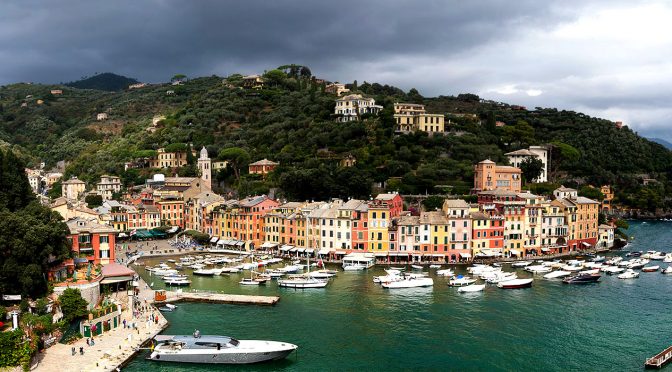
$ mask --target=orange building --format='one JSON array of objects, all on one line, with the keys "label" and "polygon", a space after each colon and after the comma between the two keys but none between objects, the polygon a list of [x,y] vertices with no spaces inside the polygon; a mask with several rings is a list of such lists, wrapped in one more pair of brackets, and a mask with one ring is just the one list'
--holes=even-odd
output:
[{"label": "orange building", "polygon": [[600,187],[600,192],[604,195],[604,199],[602,200],[601,209],[602,211],[606,212],[610,212],[612,209],[612,202],[614,198],[614,193],[610,185],[604,185]]},{"label": "orange building", "polygon": [[471,247],[475,258],[482,257],[486,257],[501,256],[504,245],[504,217],[500,215],[491,215],[481,212],[475,212],[470,215],[472,222],[472,234]]},{"label": "orange building", "polygon": [[94,264],[107,264],[115,261],[115,247],[116,231],[113,227],[99,224],[96,219],[75,218],[67,221],[66,223],[69,229],[69,234],[67,238],[70,242],[76,258],[85,259]]},{"label": "orange building", "polygon": [[265,175],[274,170],[279,164],[279,163],[271,161],[267,159],[263,159],[248,165],[250,175],[251,174],[258,174]]},{"label": "orange building", "polygon": [[519,168],[508,166],[497,166],[496,163],[490,160],[485,160],[478,163],[474,168],[474,186],[473,193],[498,189],[506,190],[517,193],[521,192],[521,171]]}]

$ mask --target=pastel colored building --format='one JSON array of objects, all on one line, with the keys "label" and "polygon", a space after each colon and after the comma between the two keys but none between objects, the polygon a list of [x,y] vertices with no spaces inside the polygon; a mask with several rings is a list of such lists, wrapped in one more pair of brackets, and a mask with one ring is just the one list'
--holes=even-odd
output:
[{"label": "pastel colored building", "polygon": [[394,103],[394,109],[395,131],[398,133],[409,133],[417,131],[423,131],[429,133],[441,133],[445,131],[445,118],[443,114],[430,114],[426,112],[424,105],[408,103]]},{"label": "pastel colored building", "polygon": [[110,226],[99,224],[97,220],[92,218],[76,218],[66,221],[69,231],[67,238],[77,258],[85,258],[90,262],[94,264],[107,264],[115,261],[115,246],[116,230]]},{"label": "pastel colored building", "polygon": [[267,159],[263,159],[249,164],[248,169],[249,174],[256,174],[265,175],[275,170],[275,168],[280,164]]},{"label": "pastel colored building", "polygon": [[477,193],[481,191],[486,191],[498,189],[506,190],[517,193],[521,192],[522,183],[521,182],[521,169],[509,166],[497,166],[496,163],[490,160],[485,160],[478,163],[474,168],[474,185],[473,192]]},{"label": "pastel colored building", "polygon": [[362,115],[368,114],[377,115],[384,107],[375,104],[375,100],[372,98],[366,98],[359,94],[351,94],[337,99],[334,113],[337,117],[337,121],[342,122],[346,122],[360,120]]},{"label": "pastel colored building", "polygon": [[511,152],[505,154],[509,160],[509,163],[514,167],[520,168],[522,162],[529,158],[539,159],[543,165],[541,173],[536,179],[528,181],[536,183],[548,182],[548,170],[550,161],[548,157],[548,150],[546,146],[531,146],[527,149],[522,149]]},{"label": "pastel colored building", "polygon": [[70,179],[62,183],[62,197],[71,200],[77,200],[85,190],[86,186],[85,182],[80,180],[76,177],[71,177]]},{"label": "pastel colored building", "polygon": [[336,82],[337,83],[332,83],[326,86],[324,90],[327,93],[334,94],[338,96],[339,96],[343,93],[347,93],[351,91],[349,89],[345,87],[345,84],[338,83]]},{"label": "pastel colored building", "polygon": [[99,182],[96,185],[96,190],[101,197],[105,200],[111,200],[114,193],[120,193],[122,186],[120,178],[116,176],[102,175]]},{"label": "pastel colored building", "polygon": [[177,168],[186,166],[188,163],[188,159],[187,151],[191,151],[192,156],[196,157],[196,152],[192,149],[181,151],[167,152],[164,147],[157,150],[157,155],[149,158],[149,168]]}]

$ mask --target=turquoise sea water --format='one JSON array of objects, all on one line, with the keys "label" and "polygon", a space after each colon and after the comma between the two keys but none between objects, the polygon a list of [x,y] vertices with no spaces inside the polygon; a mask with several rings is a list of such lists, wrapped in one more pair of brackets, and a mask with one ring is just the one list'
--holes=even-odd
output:
[{"label": "turquoise sea water", "polygon": [[[503,290],[490,286],[482,293],[462,294],[447,286],[444,278],[435,278],[434,288],[387,290],[372,282],[372,276],[384,274],[381,268],[365,272],[340,272],[326,289],[288,290],[272,284],[265,287],[239,286],[240,276],[205,278],[196,277],[191,287],[234,293],[280,295],[282,300],[275,307],[182,303],[175,312],[164,314],[171,324],[165,334],[190,334],[197,328],[204,334],[227,335],[241,339],[266,339],[290,342],[299,345],[299,351],[283,361],[249,366],[228,366],[169,364],[144,360],[148,353],[141,354],[127,366],[126,371],[195,371],[218,370],[246,371],[393,370],[435,370],[624,371],[641,370],[646,359],[672,344],[672,276],[643,272],[638,280],[620,280],[613,276],[603,276],[600,283],[580,286],[545,280],[539,276],[531,289]],[[628,233],[636,238],[620,255],[630,250],[649,250],[672,251],[672,222],[632,222]],[[158,285],[160,281],[149,278],[140,270],[145,279]],[[518,276],[528,276],[522,270]]]}]

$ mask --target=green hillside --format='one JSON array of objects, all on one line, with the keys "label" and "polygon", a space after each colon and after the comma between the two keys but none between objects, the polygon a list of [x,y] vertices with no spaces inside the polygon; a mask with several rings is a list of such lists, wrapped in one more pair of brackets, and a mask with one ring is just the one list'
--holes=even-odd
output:
[{"label": "green hillside", "polygon": [[[59,160],[70,160],[67,172],[91,182],[104,173],[120,174],[126,183],[139,182],[152,171],[146,169],[123,171],[123,163],[170,144],[190,143],[197,148],[205,146],[213,159],[228,148],[219,158],[231,160],[241,171],[240,177],[231,169],[217,175],[219,191],[237,191],[241,196],[275,189],[278,195],[300,200],[336,197],[368,197],[372,192],[372,182],[384,183],[387,190],[408,194],[467,193],[472,184],[473,164],[486,158],[504,163],[504,153],[530,145],[551,144],[552,178],[555,184],[574,186],[614,184],[620,202],[641,209],[671,208],[666,196],[671,187],[672,153],[660,145],[643,138],[626,128],[618,129],[612,122],[569,111],[544,108],[529,110],[497,102],[483,101],[471,93],[457,96],[423,97],[415,90],[405,92],[397,88],[376,83],[350,84],[351,90],[371,96],[385,107],[381,115],[350,123],[336,123],[332,117],[335,96],[321,92],[323,86],[306,74],[288,70],[284,74],[275,69],[268,73],[269,86],[259,91],[243,89],[241,76],[197,78],[178,86],[158,85],[132,91],[110,92],[64,88],[63,96],[53,97],[48,93],[53,86],[13,85],[0,88],[0,140],[17,145],[30,161],[46,160],[50,165]],[[413,102],[425,104],[429,112],[446,114],[451,121],[446,135],[429,136],[424,133],[394,136],[393,102]],[[265,179],[246,174],[246,164],[263,158],[281,162],[280,167]],[[349,153],[357,158],[356,167],[340,168],[339,161]],[[153,134],[147,131],[153,115],[167,115]],[[547,192],[555,185],[534,185],[534,192]],[[645,187],[640,184],[643,177],[654,178],[659,182]],[[96,122],[97,112],[109,112],[109,120]],[[180,175],[196,175],[194,166],[179,170]],[[40,97],[45,101],[41,106],[34,102]],[[502,127],[495,126],[496,121],[507,123]]]}]

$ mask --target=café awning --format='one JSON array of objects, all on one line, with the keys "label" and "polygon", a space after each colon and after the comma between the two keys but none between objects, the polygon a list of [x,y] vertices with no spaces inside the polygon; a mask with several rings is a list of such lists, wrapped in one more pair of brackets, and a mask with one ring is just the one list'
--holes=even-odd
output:
[{"label": "caf\u00e9 awning", "polygon": [[388,255],[388,253],[384,252],[378,252],[373,254],[375,255],[373,256],[378,257],[387,257]]},{"label": "caf\u00e9 awning", "polygon": [[330,251],[329,249],[321,249],[318,253],[318,254],[323,255],[327,255],[331,252]]},{"label": "caf\u00e9 awning", "polygon": [[261,248],[273,248],[277,246],[279,244],[271,242],[266,241],[268,242],[264,242],[261,246]]},{"label": "caf\u00e9 awning", "polygon": [[463,258],[471,258],[471,254],[469,253],[460,253],[460,256]]},{"label": "caf\u00e9 awning", "polygon": [[519,251],[515,249],[510,249],[509,251],[512,255],[516,255],[516,256],[520,255],[520,251]]},{"label": "caf\u00e9 awning", "polygon": [[217,237],[212,237],[210,241],[212,243],[214,243],[218,241],[220,239]]},{"label": "caf\u00e9 awning", "polygon": [[545,247],[543,247],[542,246],[541,251],[546,252],[550,251],[550,249]]}]

